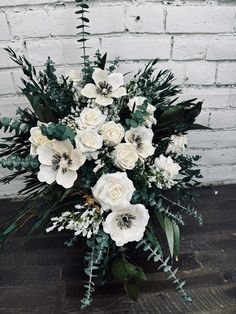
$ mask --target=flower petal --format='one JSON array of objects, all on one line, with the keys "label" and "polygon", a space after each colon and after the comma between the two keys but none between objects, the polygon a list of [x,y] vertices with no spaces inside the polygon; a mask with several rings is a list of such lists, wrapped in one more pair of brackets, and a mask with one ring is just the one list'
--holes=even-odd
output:
[{"label": "flower petal", "polygon": [[106,71],[99,68],[96,68],[93,73],[92,77],[96,85],[98,85],[99,82],[108,82],[108,75]]},{"label": "flower petal", "polygon": [[72,165],[68,167],[70,170],[74,170],[74,171],[79,169],[84,163],[86,159],[86,157],[81,153],[80,149],[76,148],[78,149],[73,150],[71,154],[72,164]]},{"label": "flower petal", "polygon": [[71,144],[70,140],[66,140],[64,141],[54,141],[52,144],[53,147],[55,151],[59,153],[59,154],[68,153],[70,155],[73,149],[73,145]]},{"label": "flower petal", "polygon": [[122,87],[121,87],[117,89],[112,92],[111,96],[117,98],[119,98],[123,96],[127,95],[127,93],[126,88]]},{"label": "flower petal", "polygon": [[77,178],[77,172],[69,169],[68,168],[66,172],[62,172],[64,171],[60,168],[58,172],[57,171],[56,180],[57,184],[61,185],[62,186],[67,189],[72,187],[74,183]]},{"label": "flower petal", "polygon": [[110,97],[105,97],[101,95],[97,95],[97,97],[95,101],[98,105],[105,106],[111,105],[113,103],[113,99]]},{"label": "flower petal", "polygon": [[108,82],[113,88],[113,90],[117,89],[118,88],[123,85],[124,85],[124,78],[122,74],[120,73],[113,73],[109,75]]},{"label": "flower petal", "polygon": [[55,181],[56,177],[56,173],[52,168],[51,166],[44,165],[40,165],[40,170],[38,174],[38,178],[40,182],[45,182],[49,184],[53,183]]},{"label": "flower petal", "polygon": [[86,97],[89,98],[96,98],[97,94],[96,89],[96,85],[90,83],[86,85],[85,86],[81,91],[81,94]]},{"label": "flower petal", "polygon": [[36,152],[38,155],[39,162],[42,164],[50,166],[51,165],[52,165],[53,156],[57,153],[56,152],[51,145],[44,144],[46,145],[41,145],[37,148]]}]

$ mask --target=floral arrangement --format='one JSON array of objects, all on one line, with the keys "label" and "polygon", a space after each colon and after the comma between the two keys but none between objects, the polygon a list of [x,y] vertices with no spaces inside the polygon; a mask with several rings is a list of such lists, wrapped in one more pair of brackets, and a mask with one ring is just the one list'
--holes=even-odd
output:
[{"label": "floral arrangement", "polygon": [[171,265],[174,259],[178,260],[180,243],[180,226],[184,224],[184,215],[194,216],[200,225],[203,219],[192,206],[185,205],[188,200],[193,201],[197,200],[197,194],[193,189],[198,187],[201,176],[195,164],[200,156],[190,156],[185,152],[187,145],[186,131],[205,127],[194,123],[201,110],[202,103],[193,99],[179,103],[177,95],[181,91],[179,87],[173,84],[173,74],[168,71],[156,71],[157,60],[151,61],[129,81],[125,83],[124,75],[118,71],[119,59],[107,63],[107,56],[97,52],[93,62],[86,54],[86,43],[88,32],[84,31],[89,21],[86,17],[89,7],[87,1],[77,0],[81,34],[83,65],[81,71],[77,70],[58,78],[52,60],[48,59],[43,70],[38,71],[25,57],[18,56],[10,47],[6,49],[13,61],[22,68],[24,75],[22,92],[27,98],[31,106],[25,109],[17,108],[16,119],[4,117],[0,118],[0,128],[12,134],[2,139],[0,147],[0,164],[14,172],[0,181],[7,184],[17,177],[24,177],[25,186],[19,193],[25,196],[27,203],[15,217],[5,223],[1,231],[2,245],[29,221],[33,224],[30,235],[39,230],[50,232],[68,231],[72,234],[66,245],[81,245],[85,263],[85,273],[88,277],[85,294],[81,302],[82,309],[91,304],[95,285],[101,285],[113,279],[123,282],[125,290],[133,300],[137,300],[140,285],[146,278],[143,269],[136,264],[135,252],[142,249],[147,255],[147,260],[152,260],[157,263],[157,269],[167,272],[185,302],[192,302],[191,298],[184,289],[185,282],[177,278],[177,270]]}]

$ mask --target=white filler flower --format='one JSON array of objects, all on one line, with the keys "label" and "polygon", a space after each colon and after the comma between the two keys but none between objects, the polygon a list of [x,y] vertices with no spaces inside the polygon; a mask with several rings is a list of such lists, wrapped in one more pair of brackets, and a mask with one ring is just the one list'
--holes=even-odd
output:
[{"label": "white filler flower", "polygon": [[133,144],[135,147],[139,156],[143,159],[145,159],[150,156],[154,154],[155,150],[155,148],[152,144],[152,140],[154,135],[152,130],[147,128],[143,126],[140,126],[136,128],[132,128],[125,133],[125,138],[126,142]]},{"label": "white filler flower", "polygon": [[87,129],[89,130],[78,131],[76,136],[75,137],[76,146],[79,148],[82,153],[89,157],[91,157],[95,159],[97,159],[98,155],[98,150],[102,148],[103,144],[103,139],[98,133],[93,130]]},{"label": "white filler flower", "polygon": [[98,129],[105,121],[107,117],[107,116],[103,114],[99,108],[95,107],[96,108],[84,108],[81,112],[79,117],[75,119],[75,121],[78,126],[81,130],[86,129]]},{"label": "white filler flower", "polygon": [[74,149],[70,141],[66,140],[67,141],[54,141],[50,144],[45,144],[38,147],[37,151],[39,162],[41,163],[40,170],[38,174],[38,178],[40,182],[47,182],[49,185],[55,181],[60,185],[61,185],[65,188],[69,188],[73,186],[74,183],[77,178],[77,171],[84,163],[86,159],[79,149]]},{"label": "white filler flower", "polygon": [[187,141],[187,137],[184,135],[172,135],[170,139],[171,141],[167,148],[166,153],[174,153],[178,155],[183,153],[184,152],[186,147],[188,143]]},{"label": "white filler flower", "polygon": [[96,68],[92,76],[95,84],[87,84],[81,91],[82,95],[88,98],[95,98],[96,103],[101,106],[107,106],[113,104],[113,98],[119,98],[127,94],[125,88],[123,87],[124,83],[124,76],[120,73],[113,73],[108,75],[107,71]]},{"label": "white filler flower", "polygon": [[123,127],[119,122],[118,124],[112,121],[106,123],[101,127],[100,131],[104,140],[108,146],[115,146],[119,144],[122,140],[125,132]]},{"label": "white filler flower", "polygon": [[122,205],[116,210],[112,212],[107,216],[106,220],[103,224],[103,228],[104,232],[110,234],[111,238],[115,241],[117,246],[122,246],[127,243],[133,241],[140,241],[143,237],[145,230],[147,224],[149,219],[149,214],[147,209],[141,204],[132,205],[128,203]]},{"label": "white filler flower", "polygon": [[[154,113],[156,109],[154,106],[148,103],[147,106],[147,111],[149,115],[145,120],[144,125],[147,127],[151,128],[152,126],[152,124],[156,124],[157,121],[154,116]],[[135,112],[138,108],[139,106],[143,105],[144,101],[146,101],[146,99],[145,97],[137,96],[129,100],[128,106],[131,112]]]},{"label": "white filler flower", "polygon": [[120,172],[115,173],[102,175],[95,185],[92,189],[93,196],[94,196],[98,203],[100,203],[103,209],[104,210],[108,210],[113,208],[119,204],[125,202],[130,202],[133,194],[135,190],[133,183],[128,177],[126,173]]},{"label": "white filler flower", "polygon": [[30,135],[29,141],[31,142],[31,146],[30,153],[32,155],[37,155],[36,151],[39,146],[50,142],[50,141],[46,136],[42,135],[40,127],[32,127],[30,131],[31,137]]},{"label": "white filler flower", "polygon": [[114,164],[121,169],[125,171],[126,170],[130,170],[134,168],[139,158],[136,149],[134,145],[129,143],[122,143],[117,145],[112,153],[113,155],[114,160]]},{"label": "white filler flower", "polygon": [[157,158],[155,159],[154,164],[157,170],[163,172],[171,178],[175,177],[179,172],[181,168],[179,165],[180,164],[175,163],[171,157],[170,156],[166,157],[162,154]]}]

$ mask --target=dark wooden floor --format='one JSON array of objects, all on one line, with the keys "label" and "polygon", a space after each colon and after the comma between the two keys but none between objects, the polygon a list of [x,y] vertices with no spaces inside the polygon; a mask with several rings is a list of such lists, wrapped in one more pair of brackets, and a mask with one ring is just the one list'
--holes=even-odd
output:
[{"label": "dark wooden floor", "polygon": [[[199,227],[193,223],[183,228],[182,251],[179,263],[180,275],[186,279],[189,292],[194,297],[194,302],[191,306],[183,304],[178,295],[167,281],[165,273],[148,273],[149,281],[143,285],[141,296],[138,303],[131,302],[123,292],[122,287],[116,284],[100,289],[97,293],[93,307],[83,312],[101,314],[121,314],[141,313],[145,314],[170,313],[236,313],[236,185],[221,187],[204,189],[201,194],[201,198],[198,208],[202,213],[204,220],[204,227]],[[54,314],[67,313],[73,314],[80,313],[80,300],[82,293],[82,281],[79,274],[81,258],[75,248],[68,249],[63,246],[65,235],[55,236],[49,235],[31,241],[27,244],[24,243],[24,233],[23,231],[12,243],[6,252],[0,254],[0,314],[31,313]],[[0,200],[1,219],[7,217],[16,211],[20,204]]]}]

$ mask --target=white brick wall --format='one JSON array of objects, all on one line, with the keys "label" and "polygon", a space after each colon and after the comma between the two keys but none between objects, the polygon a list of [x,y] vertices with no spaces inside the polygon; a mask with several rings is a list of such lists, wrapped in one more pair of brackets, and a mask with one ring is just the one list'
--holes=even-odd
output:
[{"label": "white brick wall", "polygon": [[[197,97],[201,100],[205,100],[203,112],[197,121],[210,126],[212,130],[191,132],[189,139],[191,152],[203,155],[201,166],[205,175],[204,182],[209,183],[227,183],[236,182],[236,32],[236,1],[232,0],[185,0],[171,0],[167,1],[157,0],[126,0],[90,0],[91,8],[89,16],[91,20],[90,26],[91,36],[89,53],[93,54],[98,47],[104,52],[108,51],[109,59],[121,56],[121,71],[126,72],[140,69],[146,61],[158,57],[160,60],[158,69],[170,68],[176,76],[176,84],[182,84],[184,92],[180,99],[192,98]],[[20,94],[18,87],[20,86],[20,71],[2,49],[9,45],[19,53],[24,54],[37,66],[41,67],[50,54],[60,72],[67,68],[78,66],[80,52],[76,37],[76,25],[75,4],[73,0],[0,0],[0,112],[13,116],[17,105],[25,106],[27,102]],[[14,195],[16,185],[12,187],[0,187],[0,196]]]}]

